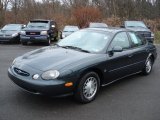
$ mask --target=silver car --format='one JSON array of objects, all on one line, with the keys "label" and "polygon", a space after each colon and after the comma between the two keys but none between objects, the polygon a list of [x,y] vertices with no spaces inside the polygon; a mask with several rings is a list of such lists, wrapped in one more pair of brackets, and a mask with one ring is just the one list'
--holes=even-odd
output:
[{"label": "silver car", "polygon": [[79,30],[79,27],[77,26],[65,26],[62,32],[61,37],[62,39],[77,31]]}]

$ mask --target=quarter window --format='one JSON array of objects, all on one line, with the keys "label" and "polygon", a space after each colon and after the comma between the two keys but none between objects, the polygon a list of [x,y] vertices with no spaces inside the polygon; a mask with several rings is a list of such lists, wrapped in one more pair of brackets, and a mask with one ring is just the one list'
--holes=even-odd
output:
[{"label": "quarter window", "polygon": [[125,33],[127,32],[120,32],[122,33],[118,33],[114,38],[112,41],[110,46],[109,49],[110,50],[116,46],[119,46],[123,48],[123,49],[127,49],[130,48],[130,45],[127,34]]}]

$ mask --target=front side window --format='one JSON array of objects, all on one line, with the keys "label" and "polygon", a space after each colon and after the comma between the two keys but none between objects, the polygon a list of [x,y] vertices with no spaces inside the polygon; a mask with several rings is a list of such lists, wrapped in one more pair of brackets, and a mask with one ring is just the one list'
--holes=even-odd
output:
[{"label": "front side window", "polygon": [[120,33],[119,33],[115,36],[110,45],[109,50],[110,50],[117,46],[122,47],[123,49],[127,49],[130,48],[130,45],[127,34],[125,33],[127,32],[122,32]]},{"label": "front side window", "polygon": [[141,38],[138,36],[133,32],[129,32],[129,35],[131,39],[133,46],[133,47],[137,47],[143,45],[144,44]]}]

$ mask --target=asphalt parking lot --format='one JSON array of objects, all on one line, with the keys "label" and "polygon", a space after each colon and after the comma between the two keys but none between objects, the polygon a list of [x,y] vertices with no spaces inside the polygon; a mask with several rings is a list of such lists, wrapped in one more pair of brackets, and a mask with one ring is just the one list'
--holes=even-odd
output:
[{"label": "asphalt parking lot", "polygon": [[[4,44],[0,44],[0,120],[159,120],[160,118],[160,65],[159,63],[160,59],[159,55],[156,61],[151,75],[147,76],[137,75],[124,79],[106,87],[101,89],[98,96],[97,96],[96,100],[91,103],[83,105],[76,102],[74,100],[72,97],[60,98],[51,98],[42,96],[38,96],[27,93],[23,91],[11,82],[7,75],[7,70],[14,58],[27,52],[33,50],[37,48],[43,47],[43,45],[31,45],[27,46]],[[160,52],[160,46],[157,46],[158,56]]]}]

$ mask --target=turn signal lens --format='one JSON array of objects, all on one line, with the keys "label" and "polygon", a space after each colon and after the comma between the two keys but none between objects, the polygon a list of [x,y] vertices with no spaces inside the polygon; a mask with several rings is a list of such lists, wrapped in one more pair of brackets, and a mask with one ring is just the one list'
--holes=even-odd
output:
[{"label": "turn signal lens", "polygon": [[69,87],[73,86],[73,83],[71,82],[69,82],[65,84],[65,87]]}]

